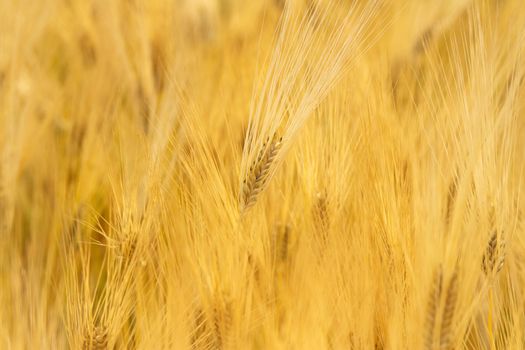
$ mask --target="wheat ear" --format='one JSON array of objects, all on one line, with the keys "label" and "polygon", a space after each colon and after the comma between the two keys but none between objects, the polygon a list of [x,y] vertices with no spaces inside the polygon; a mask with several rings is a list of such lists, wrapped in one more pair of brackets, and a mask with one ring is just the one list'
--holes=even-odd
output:
[{"label": "wheat ear", "polygon": [[490,239],[482,259],[482,268],[484,272],[487,276],[495,274],[500,271],[504,264],[505,258],[505,241],[501,238],[498,242],[498,236],[497,232],[494,232]]},{"label": "wheat ear", "polygon": [[270,170],[281,148],[282,143],[282,139],[274,135],[274,138],[269,138],[264,142],[260,151],[257,157],[253,162],[249,169],[248,173],[243,181],[241,196],[241,212],[244,212],[255,204],[259,195],[265,188],[268,182]]},{"label": "wheat ear", "polygon": [[[482,259],[482,269],[487,277],[492,278],[502,269],[505,259],[505,241],[501,238],[498,242],[498,232],[495,231],[490,239]],[[490,341],[490,349],[495,349],[494,341],[493,318],[494,309],[493,300],[493,296],[494,292],[491,286],[488,292],[488,307],[487,324],[488,334]]]},{"label": "wheat ear", "polygon": [[442,270],[440,266],[434,274],[432,287],[430,293],[427,305],[426,324],[425,349],[429,350],[433,349],[434,339],[434,333],[437,313],[439,307],[442,290]]},{"label": "wheat ear", "polygon": [[440,349],[451,349],[451,341],[453,334],[453,330],[452,326],[457,298],[457,272],[454,273],[450,280],[447,290],[444,309],[443,311],[440,335]]},{"label": "wheat ear", "polygon": [[106,328],[101,326],[96,326],[86,337],[83,343],[83,350],[104,350],[108,349],[108,334]]}]

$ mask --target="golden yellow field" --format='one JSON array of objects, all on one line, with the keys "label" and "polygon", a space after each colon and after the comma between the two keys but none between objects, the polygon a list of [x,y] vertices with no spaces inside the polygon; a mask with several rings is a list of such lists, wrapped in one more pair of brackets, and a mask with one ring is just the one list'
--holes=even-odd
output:
[{"label": "golden yellow field", "polygon": [[525,1],[513,0],[0,0],[0,349],[147,349],[284,349],[424,349],[525,349],[525,76]]}]

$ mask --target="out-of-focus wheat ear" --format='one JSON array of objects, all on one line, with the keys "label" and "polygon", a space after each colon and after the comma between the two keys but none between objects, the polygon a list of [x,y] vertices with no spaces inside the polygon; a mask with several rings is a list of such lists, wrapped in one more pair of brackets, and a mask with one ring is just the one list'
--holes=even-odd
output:
[{"label": "out-of-focus wheat ear", "polygon": [[97,52],[94,44],[88,33],[84,32],[79,36],[78,41],[78,47],[81,54],[82,61],[85,68],[90,68],[94,66],[97,62]]},{"label": "out-of-focus wheat ear", "polygon": [[291,265],[293,260],[293,255],[295,246],[295,242],[292,227],[290,224],[279,223],[275,225],[271,241],[271,246],[272,262],[275,268],[274,275],[278,284],[280,279],[287,274],[288,269]]},{"label": "out-of-focus wheat ear", "polygon": [[76,247],[78,242],[81,240],[82,226],[81,223],[83,219],[84,215],[84,211],[81,205],[77,210],[73,219],[71,223],[69,223],[67,228],[64,234],[64,242],[67,247]]},{"label": "out-of-focus wheat ear", "polygon": [[490,276],[495,274],[501,270],[504,264],[505,258],[505,242],[502,238],[498,240],[498,233],[496,230],[491,237],[488,244],[482,259],[482,269],[487,276]]},{"label": "out-of-focus wheat ear", "polygon": [[493,269],[494,265],[494,261],[496,252],[497,244],[497,233],[495,232],[491,237],[488,244],[482,259],[482,268],[484,272],[488,275]]},{"label": "out-of-focus wheat ear", "polygon": [[421,34],[418,38],[413,47],[413,54],[416,56],[421,54],[425,51],[435,34],[434,32],[434,28],[430,27]]},{"label": "out-of-focus wheat ear", "polygon": [[495,272],[498,273],[503,267],[505,261],[506,255],[505,251],[506,245],[505,239],[501,238],[500,241],[498,255],[498,260],[496,264],[496,268]]},{"label": "out-of-focus wheat ear", "polygon": [[207,343],[209,342],[209,338],[210,334],[207,323],[206,316],[203,309],[200,307],[195,307],[193,315],[193,328],[191,331],[191,349],[194,350],[205,348]]},{"label": "out-of-focus wheat ear", "polygon": [[517,209],[517,230],[518,232],[522,232],[524,229],[525,228],[524,223],[522,211],[519,209]]},{"label": "out-of-focus wheat ear", "polygon": [[275,136],[272,139],[268,138],[263,144],[256,158],[250,167],[243,181],[241,193],[241,213],[245,212],[256,203],[258,196],[265,188],[268,182],[270,170],[274,163],[281,147],[282,143],[282,138]]},{"label": "out-of-focus wheat ear", "polygon": [[427,305],[425,329],[426,329],[425,338],[425,349],[429,350],[433,349],[434,342],[435,328],[437,313],[439,308],[442,290],[442,270],[441,265],[434,273],[432,285],[429,296]]},{"label": "out-of-focus wheat ear", "polygon": [[102,326],[95,326],[92,331],[88,332],[86,335],[82,346],[83,350],[104,350],[108,349],[108,335],[107,328]]},{"label": "out-of-focus wheat ear", "polygon": [[139,240],[139,232],[138,228],[130,227],[122,227],[119,232],[119,234],[115,237],[114,246],[115,252],[114,257],[117,270],[116,271],[119,278],[123,278],[136,267],[139,262],[142,267],[146,266],[147,261],[143,253],[144,251],[141,247]]},{"label": "out-of-focus wheat ear", "polygon": [[230,347],[231,340],[229,334],[232,327],[231,308],[231,303],[228,302],[221,299],[218,299],[213,306],[213,317],[214,339],[214,349],[218,349],[217,350]]},{"label": "out-of-focus wheat ear", "polygon": [[285,263],[288,259],[290,247],[290,237],[291,229],[289,225],[285,225],[285,226],[281,228],[280,232],[279,243],[279,255],[278,255],[280,263]]},{"label": "out-of-focus wheat ear", "polygon": [[453,322],[457,297],[457,272],[454,272],[450,280],[448,285],[442,319],[441,323],[440,342],[440,349],[444,350],[452,348],[453,330]]},{"label": "out-of-focus wheat ear", "polygon": [[447,227],[449,227],[452,216],[454,209],[456,199],[457,189],[457,178],[454,178],[452,182],[450,183],[448,191],[446,207],[446,216],[445,218]]},{"label": "out-of-focus wheat ear", "polygon": [[322,235],[323,241],[326,236],[326,232],[330,225],[330,204],[327,197],[328,197],[325,190],[324,192],[320,192],[316,194],[315,198],[314,211],[314,216],[316,223],[317,229]]}]

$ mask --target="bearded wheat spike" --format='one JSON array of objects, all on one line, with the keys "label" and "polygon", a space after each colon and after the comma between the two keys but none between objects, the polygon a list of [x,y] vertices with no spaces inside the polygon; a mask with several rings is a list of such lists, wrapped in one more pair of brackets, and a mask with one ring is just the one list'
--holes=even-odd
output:
[{"label": "bearded wheat spike", "polygon": [[[260,138],[279,130],[285,136],[286,142],[290,144],[316,108],[348,70],[352,62],[361,52],[360,48],[365,38],[373,41],[374,33],[367,37],[364,29],[377,9],[378,1],[372,0],[364,7],[353,5],[339,13],[337,2],[308,6],[305,12],[293,2],[287,2],[279,26],[279,33],[276,39],[274,49],[269,59],[267,70],[259,91],[255,90],[251,105],[247,135],[241,165],[242,171],[248,173],[241,183],[241,213],[245,211],[255,204],[258,196],[264,189],[272,175],[273,162],[281,147],[281,142],[268,144],[263,144],[263,150],[247,170],[253,156],[254,146],[259,144]],[[324,33],[318,29],[324,25],[334,28]]]},{"label": "bearded wheat spike", "polygon": [[502,239],[498,240],[498,233],[494,232],[490,239],[482,259],[482,269],[487,276],[498,273],[502,268],[504,264],[505,258],[505,240]]},{"label": "bearded wheat spike", "polygon": [[167,349],[218,350],[243,349],[411,349],[525,349],[525,304],[522,299],[525,276],[525,205],[523,194],[525,146],[525,0],[256,0],[88,1],[84,0],[0,1],[0,236],[0,349],[146,350]]},{"label": "bearded wheat spike", "polygon": [[442,269],[443,268],[439,267],[434,274],[433,281],[427,305],[426,322],[425,349],[429,350],[433,349],[434,341],[434,332],[437,314],[440,302],[442,290]]},{"label": "bearded wheat spike", "polygon": [[230,344],[229,343],[229,333],[232,325],[231,304],[223,300],[218,299],[213,306],[213,324],[215,349],[219,349],[228,348]]},{"label": "bearded wheat spike", "polygon": [[451,341],[453,334],[453,330],[452,326],[454,317],[455,309],[457,298],[457,272],[454,273],[450,280],[447,290],[444,309],[441,323],[440,342],[440,349],[451,349]]},{"label": "bearded wheat spike", "polygon": [[496,265],[496,273],[500,271],[503,267],[505,260],[506,255],[505,254],[505,250],[506,244],[505,240],[502,239],[500,243],[500,248],[498,262]]},{"label": "bearded wheat spike", "polygon": [[328,229],[330,225],[329,204],[326,193],[326,191],[320,192],[316,194],[314,209],[314,217],[319,230],[324,234]]},{"label": "bearded wheat spike", "polygon": [[97,326],[86,337],[83,344],[83,350],[104,350],[108,349],[108,337],[107,330],[101,326]]},{"label": "bearded wheat spike", "polygon": [[264,142],[260,151],[256,159],[252,164],[246,177],[243,182],[243,187],[241,199],[241,212],[244,212],[256,203],[258,196],[265,188],[270,170],[278,154],[282,144],[282,138],[277,138],[275,135],[270,143],[269,138]]}]

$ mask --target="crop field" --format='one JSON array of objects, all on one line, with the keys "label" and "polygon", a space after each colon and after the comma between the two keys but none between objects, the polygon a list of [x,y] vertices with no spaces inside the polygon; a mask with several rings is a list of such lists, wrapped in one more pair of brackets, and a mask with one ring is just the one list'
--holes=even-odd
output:
[{"label": "crop field", "polygon": [[152,350],[329,350],[484,350],[525,350],[525,0],[0,0],[0,350],[98,350],[129,349]]}]

